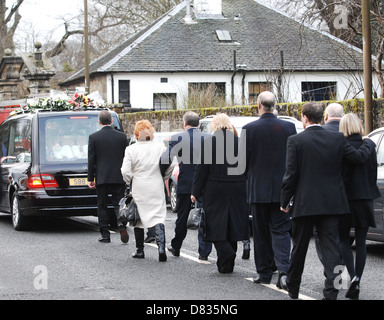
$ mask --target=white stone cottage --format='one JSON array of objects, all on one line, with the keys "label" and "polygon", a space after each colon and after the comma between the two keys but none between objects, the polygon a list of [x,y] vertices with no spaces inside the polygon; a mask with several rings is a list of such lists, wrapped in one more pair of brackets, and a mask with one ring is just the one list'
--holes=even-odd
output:
[{"label": "white stone cottage", "polygon": [[[268,89],[274,91],[281,102],[298,102],[310,100],[348,99],[356,97],[363,98],[363,55],[361,50],[327,34],[301,24],[284,14],[253,0],[192,0],[183,2],[153,23],[90,64],[91,83],[91,91],[99,91],[108,103],[121,103],[128,107],[159,110],[183,108],[192,92],[203,90],[210,86],[215,89],[215,94],[225,100],[228,105],[253,105],[259,92]],[[72,89],[78,86],[84,86],[84,69],[69,78],[61,84],[63,88]],[[374,86],[379,87],[374,79]]]}]

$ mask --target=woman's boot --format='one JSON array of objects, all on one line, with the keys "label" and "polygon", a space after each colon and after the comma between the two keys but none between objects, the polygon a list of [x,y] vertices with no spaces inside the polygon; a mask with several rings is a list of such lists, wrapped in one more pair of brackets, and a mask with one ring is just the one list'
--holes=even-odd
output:
[{"label": "woman's boot", "polygon": [[355,276],[352,280],[352,281],[348,290],[346,294],[346,297],[352,300],[359,300],[360,284],[360,278]]},{"label": "woman's boot", "polygon": [[165,229],[164,224],[158,224],[155,226],[155,230],[156,242],[158,247],[159,255],[159,260],[160,262],[164,262],[168,260],[167,259],[165,248],[165,241],[166,243],[165,236]]},{"label": "woman's boot", "polygon": [[135,252],[132,256],[133,258],[144,259],[144,229],[135,227],[134,230],[135,239],[136,243],[136,249],[137,247],[136,254]]}]

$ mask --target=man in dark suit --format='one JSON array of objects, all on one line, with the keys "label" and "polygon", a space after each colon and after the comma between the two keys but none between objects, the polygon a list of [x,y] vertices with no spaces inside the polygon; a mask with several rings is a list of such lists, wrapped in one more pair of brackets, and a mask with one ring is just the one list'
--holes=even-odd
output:
[{"label": "man in dark suit", "polygon": [[329,130],[338,131],[339,131],[339,125],[340,121],[344,114],[343,106],[337,103],[330,103],[326,108],[324,114],[324,123],[325,123],[323,127]]},{"label": "man in dark suit", "polygon": [[[177,217],[175,229],[175,235],[168,249],[174,256],[179,256],[182,244],[187,234],[187,219],[192,206],[191,197],[192,187],[195,170],[197,164],[201,163],[201,148],[203,139],[208,135],[203,133],[198,129],[199,121],[199,116],[194,112],[189,111],[183,117],[185,131],[179,134],[172,136],[169,142],[169,149],[162,155],[160,167],[163,175],[175,156],[179,165],[179,173],[177,187]],[[199,230],[198,241],[199,239],[199,259],[206,260],[212,249],[212,243],[203,241],[202,238],[202,230]]]},{"label": "man in dark suit", "polygon": [[[330,103],[326,108],[324,114],[324,123],[323,128],[327,129],[328,130],[339,132],[339,127],[340,121],[344,114],[344,111],[343,106],[337,103]],[[321,262],[323,262],[323,261],[319,240],[318,234],[316,228],[314,228],[314,236],[316,249],[318,257]]]},{"label": "man in dark suit", "polygon": [[[325,299],[337,299],[338,287],[334,282],[339,270],[337,266],[341,265],[341,259],[338,232],[339,219],[341,215],[348,214],[349,208],[342,175],[343,158],[355,163],[363,163],[369,158],[376,145],[371,140],[366,139],[360,148],[356,149],[349,145],[342,133],[324,129],[320,124],[322,120],[323,112],[322,106],[317,103],[311,102],[303,105],[302,116],[305,131],[289,138],[287,144],[287,168],[283,180],[281,196],[281,210],[286,212],[291,211],[293,248],[291,254],[291,261],[287,276],[287,285],[290,298],[297,299],[309,243],[315,226],[317,230],[323,259],[324,273],[326,278],[323,293]],[[293,208],[288,207],[293,198]]]},{"label": "man in dark suit", "polygon": [[241,156],[245,156],[245,162],[247,178],[247,201],[251,204],[254,245],[254,256],[258,277],[253,278],[255,283],[270,283],[275,263],[279,273],[277,284],[279,288],[285,287],[285,280],[288,269],[291,244],[289,231],[291,227],[289,215],[280,211],[280,199],[282,179],[285,172],[286,143],[289,136],[296,134],[296,130],[294,124],[277,118],[274,114],[276,103],[275,95],[267,91],[261,93],[258,97],[258,110],[261,118],[244,126],[242,131],[240,152]]},{"label": "man in dark suit", "polygon": [[[128,142],[126,135],[122,132],[116,130],[111,127],[112,119],[110,112],[106,110],[102,110],[99,115],[99,122],[102,128],[89,136],[88,153],[88,184],[91,189],[96,189],[97,193],[98,211],[98,218],[101,237],[98,242],[110,243],[110,232],[108,227],[111,222],[111,218],[108,211],[108,194],[112,194],[112,200],[115,215],[117,215],[119,210],[119,200],[124,197],[125,187],[125,183],[122,177],[121,168],[126,149]],[[127,243],[129,238],[125,225],[118,224],[122,242]]]}]

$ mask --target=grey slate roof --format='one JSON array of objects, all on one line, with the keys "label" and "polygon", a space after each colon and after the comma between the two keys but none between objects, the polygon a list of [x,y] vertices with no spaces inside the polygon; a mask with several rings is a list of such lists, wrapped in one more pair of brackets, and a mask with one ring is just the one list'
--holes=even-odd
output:
[{"label": "grey slate roof", "polygon": [[[237,50],[237,63],[247,65],[247,71],[264,72],[280,69],[280,51],[284,52],[284,65],[286,70],[301,71],[351,71],[363,69],[363,52],[329,35],[302,25],[291,18],[253,0],[222,0],[224,19],[199,20],[194,24],[185,24],[184,19],[186,11],[184,2],[143,30],[92,63],[90,67],[90,73],[133,72],[223,72],[233,71],[233,51]],[[230,43],[220,43],[214,30],[228,30],[234,42]],[[83,69],[64,82],[69,83],[84,76]],[[234,19],[237,15],[241,19]]]}]

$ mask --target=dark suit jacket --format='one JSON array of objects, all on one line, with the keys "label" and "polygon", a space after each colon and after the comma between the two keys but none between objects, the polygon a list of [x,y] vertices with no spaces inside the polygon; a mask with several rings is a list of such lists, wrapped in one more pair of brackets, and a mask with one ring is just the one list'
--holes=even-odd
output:
[{"label": "dark suit jacket", "polygon": [[[377,186],[377,163],[376,152],[374,151],[366,162],[362,164],[353,164],[345,160],[344,171],[344,178],[347,195],[349,200],[373,200],[380,197],[380,192]],[[348,136],[347,141],[355,148],[359,148],[363,142],[362,138],[359,134]]]},{"label": "dark suit jacket", "polygon": [[247,178],[247,199],[248,203],[265,203],[280,202],[281,189],[282,179],[285,172],[286,146],[287,140],[289,136],[296,134],[296,129],[293,123],[279,119],[271,113],[264,113],[259,119],[244,126],[242,131],[241,140],[241,152],[240,157],[246,157],[245,161]]},{"label": "dark suit jacket", "polygon": [[121,168],[125,153],[125,150],[128,145],[128,141],[125,134],[112,128],[111,126],[106,126],[89,136],[88,153],[88,181],[92,181],[96,178],[96,185],[103,184],[125,184],[121,172]]},{"label": "dark suit jacket", "polygon": [[364,140],[360,149],[356,149],[350,145],[344,137],[342,133],[327,130],[320,126],[312,126],[307,128],[304,132],[288,138],[287,147],[287,168],[283,179],[283,183],[281,195],[281,206],[287,208],[289,203],[293,197],[293,207],[291,211],[292,218],[314,215],[345,214],[349,212],[349,206],[342,175],[343,165],[343,159],[347,159],[354,163],[364,163],[370,156],[376,145],[369,139]]},{"label": "dark suit jacket", "polygon": [[323,124],[323,127],[329,130],[336,131],[338,132],[339,131],[339,127],[340,121],[336,120],[335,120],[327,122],[324,126]]},{"label": "dark suit jacket", "polygon": [[205,137],[210,136],[209,134],[203,133],[197,128],[191,128],[187,130],[171,137],[168,150],[162,155],[161,159],[160,168],[163,175],[175,156],[179,165],[179,173],[177,187],[177,194],[191,194],[192,184],[196,166],[197,164],[201,163],[201,150],[202,142]]}]

